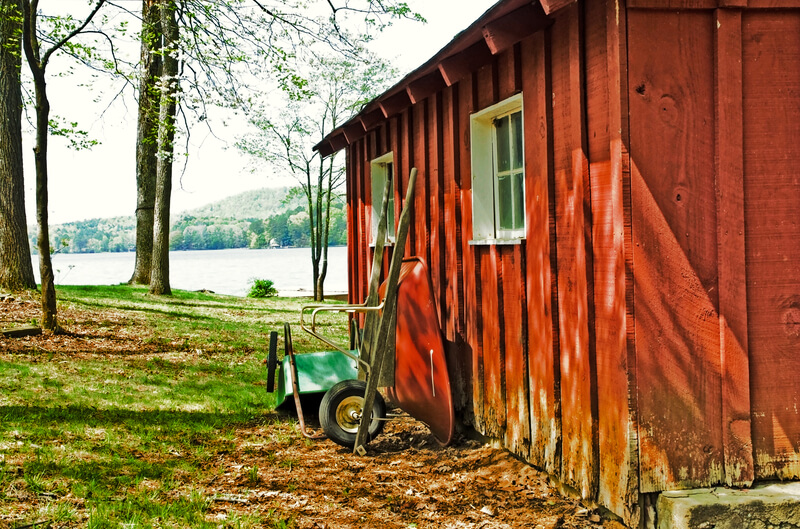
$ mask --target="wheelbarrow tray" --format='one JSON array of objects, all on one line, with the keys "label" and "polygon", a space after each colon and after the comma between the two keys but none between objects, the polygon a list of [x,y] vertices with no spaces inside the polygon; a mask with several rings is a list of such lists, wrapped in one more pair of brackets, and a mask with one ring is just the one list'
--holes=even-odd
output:
[{"label": "wheelbarrow tray", "polygon": [[[299,395],[323,394],[336,384],[344,380],[355,379],[358,375],[356,361],[337,351],[323,351],[294,355],[297,372],[298,391]],[[278,372],[278,381],[276,393],[276,408],[280,408],[286,404],[292,402],[293,395],[290,358],[287,356],[280,362]],[[357,350],[353,352],[354,356],[358,354]]]},{"label": "wheelbarrow tray", "polygon": [[[392,402],[411,416],[427,424],[438,441],[445,446],[453,439],[455,427],[453,403],[444,345],[428,268],[424,261],[416,256],[403,259],[398,281],[395,346],[394,385],[386,388],[387,395]],[[385,289],[385,283],[380,290]]]}]

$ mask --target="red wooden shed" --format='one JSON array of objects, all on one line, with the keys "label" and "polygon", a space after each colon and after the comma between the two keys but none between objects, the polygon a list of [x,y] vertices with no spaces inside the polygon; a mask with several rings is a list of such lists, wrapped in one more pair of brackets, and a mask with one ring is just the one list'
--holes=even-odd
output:
[{"label": "red wooden shed", "polygon": [[420,169],[407,252],[428,262],[449,357],[458,419],[545,470],[586,499],[597,501],[635,526],[657,492],[715,485],[748,486],[755,481],[799,479],[800,473],[800,32],[800,0],[501,0],[439,52],[316,146],[324,154],[347,148],[350,302],[362,302],[366,293],[374,234],[375,190],[392,178],[395,204],[401,204],[411,166]]}]

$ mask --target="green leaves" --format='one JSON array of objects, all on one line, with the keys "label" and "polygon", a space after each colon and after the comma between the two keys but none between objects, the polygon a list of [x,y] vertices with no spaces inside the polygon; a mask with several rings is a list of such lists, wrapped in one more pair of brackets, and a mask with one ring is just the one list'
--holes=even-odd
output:
[{"label": "green leaves", "polygon": [[78,122],[72,122],[64,123],[62,118],[54,115],[49,121],[49,131],[51,135],[63,137],[68,141],[71,147],[75,150],[82,150],[89,149],[101,143],[100,141],[90,137],[88,132],[79,128]]},{"label": "green leaves", "polygon": [[274,285],[273,281],[265,279],[252,278],[253,283],[247,296],[253,298],[259,298],[272,297],[276,296],[278,292]]}]

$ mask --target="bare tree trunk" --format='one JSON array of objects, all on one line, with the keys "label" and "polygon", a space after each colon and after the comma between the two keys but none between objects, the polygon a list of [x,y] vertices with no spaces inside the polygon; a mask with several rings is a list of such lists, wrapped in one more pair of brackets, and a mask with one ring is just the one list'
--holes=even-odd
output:
[{"label": "bare tree trunk", "polygon": [[176,102],[178,87],[178,66],[177,51],[179,32],[176,16],[176,8],[174,2],[170,0],[159,5],[163,39],[162,52],[163,67],[160,82],[161,87],[158,138],[158,145],[154,233],[154,247],[150,287],[150,293],[160,295],[171,295],[169,280],[169,255],[170,201],[172,182],[172,164],[174,149]]},{"label": "bare tree trunk", "polygon": [[142,0],[141,72],[138,111],[138,126],[136,156],[137,199],[136,218],[136,252],[135,267],[129,284],[149,284],[152,269],[157,153],[158,115],[159,96],[156,85],[161,72],[162,63],[160,53],[156,53],[161,37],[160,11],[153,0]]},{"label": "bare tree trunk", "polygon": [[42,71],[42,75],[34,74],[36,109],[36,142],[34,150],[36,181],[36,208],[38,228],[38,238],[37,245],[39,257],[39,265],[41,281],[42,321],[43,329],[58,330],[56,296],[50,250],[48,210],[48,176],[47,153],[50,106],[47,96],[45,79]]},{"label": "bare tree trunk", "polygon": [[317,290],[319,294],[320,301],[324,300],[324,284],[327,274],[329,241],[330,219],[330,213],[333,182],[332,183],[333,165],[332,157],[329,161],[330,167],[328,174],[324,203],[325,210],[321,236],[322,242],[322,256],[317,281],[318,285]]},{"label": "bare tree trunk", "polygon": [[0,0],[0,288],[12,290],[32,289],[36,288],[27,233],[27,224],[24,199],[24,183],[21,124],[22,104],[20,80],[21,70],[21,46],[22,26],[20,20],[22,14],[20,0]]},{"label": "bare tree trunk", "polygon": [[47,94],[45,71],[50,57],[87,26],[103,5],[106,0],[97,0],[93,9],[85,20],[43,54],[41,52],[37,32],[38,0],[22,0],[23,16],[23,34],[22,43],[26,58],[34,81],[36,117],[36,143],[34,149],[36,180],[36,204],[38,227],[38,246],[41,282],[42,306],[42,327],[55,332],[62,332],[57,320],[56,292],[54,285],[54,276],[50,254],[48,212],[48,165],[47,161],[50,106]]},{"label": "bare tree trunk", "polygon": [[38,42],[36,38],[36,13],[27,0],[23,0],[25,32],[23,44],[33,78],[35,91],[36,127],[36,142],[34,148],[34,153],[36,180],[36,208],[38,227],[38,241],[39,265],[41,281],[42,327],[49,330],[60,331],[57,318],[56,294],[54,284],[54,276],[50,252],[48,214],[48,173],[47,154],[50,107],[46,89],[45,71],[39,56]]},{"label": "bare tree trunk", "polygon": [[36,208],[38,227],[38,239],[37,243],[39,258],[39,268],[41,280],[42,328],[56,331],[60,330],[57,319],[56,294],[54,283],[54,274],[51,259],[49,236],[48,203],[48,168],[47,159],[48,131],[50,107],[46,92],[46,85],[44,76],[42,71],[40,75],[34,74],[36,107],[36,142],[34,150],[36,181]]},{"label": "bare tree trunk", "polygon": [[311,252],[312,270],[312,277],[313,299],[316,301],[322,301],[319,295],[318,287],[319,267],[319,261],[320,257],[319,248],[319,215],[320,211],[319,207],[319,192],[321,175],[319,175],[316,183],[312,184],[312,163],[306,160],[305,171],[306,183],[304,187],[307,200],[307,209],[309,217],[309,243]]}]

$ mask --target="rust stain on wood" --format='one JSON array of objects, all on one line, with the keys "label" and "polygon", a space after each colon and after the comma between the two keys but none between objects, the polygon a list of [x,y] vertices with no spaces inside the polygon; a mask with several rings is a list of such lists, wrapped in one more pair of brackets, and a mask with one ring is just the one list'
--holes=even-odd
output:
[{"label": "rust stain on wood", "polygon": [[525,266],[522,249],[518,246],[513,246],[502,251],[502,312],[504,335],[504,350],[505,388],[507,423],[505,434],[505,445],[514,453],[527,457],[530,447],[530,426],[529,405],[530,391],[528,382],[527,329],[525,314],[526,301],[525,276]]},{"label": "rust stain on wood", "polygon": [[582,139],[583,124],[581,75],[579,71],[581,64],[578,32],[579,24],[577,6],[570,6],[570,16],[557,19],[553,27],[552,55],[555,193],[558,276],[559,326],[562,420],[562,480],[579,491],[582,497],[591,498],[596,492],[595,427],[594,402],[592,342],[590,335],[591,316],[589,304],[590,294],[591,255],[587,253],[587,232],[590,240],[590,220],[587,222],[585,208],[589,200],[589,189],[585,187],[588,174]]}]

